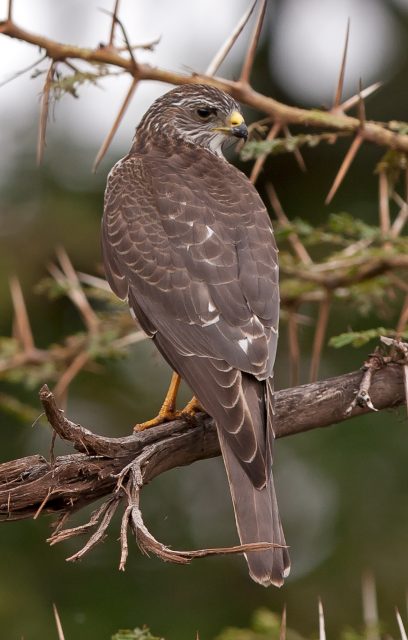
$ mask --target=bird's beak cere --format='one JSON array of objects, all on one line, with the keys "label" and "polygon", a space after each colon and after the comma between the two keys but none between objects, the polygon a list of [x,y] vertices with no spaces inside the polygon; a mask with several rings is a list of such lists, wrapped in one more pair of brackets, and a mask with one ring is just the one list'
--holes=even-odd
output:
[{"label": "bird's beak cere", "polygon": [[238,111],[232,111],[226,119],[225,126],[217,127],[214,130],[223,132],[228,135],[229,135],[246,140],[248,136],[248,130],[243,117]]}]

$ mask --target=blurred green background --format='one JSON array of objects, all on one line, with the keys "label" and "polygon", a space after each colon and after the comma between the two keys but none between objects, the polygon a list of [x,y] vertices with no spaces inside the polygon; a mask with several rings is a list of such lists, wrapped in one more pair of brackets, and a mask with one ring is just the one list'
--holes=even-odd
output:
[{"label": "blurred green background", "polygon": [[[309,432],[277,443],[275,473],[281,513],[293,562],[292,575],[282,590],[260,588],[248,578],[245,561],[237,557],[198,560],[189,567],[179,567],[141,556],[132,542],[126,573],[119,573],[118,519],[111,528],[109,538],[77,565],[64,562],[80,545],[79,539],[51,548],[44,542],[50,531],[48,518],[0,525],[0,622],[8,638],[36,639],[55,636],[51,603],[57,603],[67,639],[107,638],[119,628],[148,624],[156,633],[172,639],[212,638],[226,625],[245,626],[254,610],[263,604],[278,612],[287,603],[289,625],[308,635],[317,635],[317,596],[322,596],[330,636],[346,626],[361,626],[361,572],[369,567],[376,575],[380,600],[380,614],[388,630],[395,633],[394,608],[397,604],[405,617],[408,521],[407,423],[403,412],[381,412],[328,429]],[[3,117],[0,195],[0,335],[10,335],[12,312],[7,277],[16,273],[22,282],[38,346],[44,346],[82,328],[81,323],[69,300],[50,301],[32,290],[44,275],[57,245],[63,245],[78,270],[100,274],[99,230],[104,186],[108,169],[128,149],[133,129],[146,105],[136,96],[120,134],[96,175],[91,174],[92,161],[108,125],[109,108],[114,113],[120,101],[111,80],[103,94],[85,86],[78,102],[68,95],[55,110],[55,122],[50,123],[45,160],[40,170],[34,163],[38,114],[38,81],[23,77],[12,90],[0,89]],[[254,88],[284,101],[309,106],[330,105],[342,50],[347,15],[351,15],[351,61],[348,95],[355,92],[363,68],[365,84],[378,79],[386,81],[381,91],[367,103],[368,118],[375,120],[407,120],[407,61],[408,3],[404,2],[308,2],[272,2],[253,76]],[[167,473],[143,490],[144,517],[156,537],[177,549],[227,545],[236,541],[233,515],[221,460],[211,460]],[[128,434],[133,424],[149,417],[157,410],[171,372],[147,341],[133,346],[128,358],[106,365],[100,374],[82,373],[71,386],[67,415],[84,425],[111,436]],[[374,225],[378,218],[377,178],[372,174],[383,150],[365,145],[330,208],[323,205],[324,199],[348,145],[305,150],[307,173],[301,174],[292,155],[269,158],[259,185],[267,178],[274,183],[287,215],[320,224],[332,212],[346,211]],[[133,26],[139,10],[136,40],[149,40],[150,32],[161,33],[169,51],[176,47],[181,22],[189,20],[183,49],[174,60],[151,57],[151,61],[178,69],[193,64],[187,54],[196,44],[209,61],[215,49],[203,26],[203,15],[180,0],[172,5],[172,21],[165,2],[140,4],[144,10],[124,2],[125,20]],[[78,25],[81,42],[96,42],[94,15],[101,21],[96,3],[65,2],[59,9],[51,2],[16,3],[20,22],[30,27],[30,10],[49,34],[72,41]],[[48,457],[51,430],[40,424],[35,426],[0,411],[1,461],[39,452]],[[324,350],[319,376],[323,378],[359,368],[370,349]],[[351,310],[338,305],[330,320],[329,335],[382,324],[377,317],[358,318]],[[276,370],[277,388],[289,386],[286,332],[283,326]],[[314,325],[301,327],[302,383],[307,381]],[[218,46],[247,4],[228,1],[222,9],[224,36],[217,32]],[[37,391],[3,383],[0,389],[38,407]],[[216,21],[220,3],[213,1],[204,10],[209,25]],[[236,78],[242,49],[223,71]],[[19,67],[12,54],[3,61],[4,77]],[[334,60],[327,82],[323,67],[329,58]],[[371,51],[372,41],[382,50],[380,62]],[[28,48],[27,61],[35,61],[36,51]],[[397,318],[391,314],[386,323],[391,327]],[[156,93],[166,90],[164,85],[155,86]],[[81,513],[76,521],[84,521],[88,513]],[[248,111],[248,121],[259,115]],[[68,451],[59,442],[58,451]]]}]

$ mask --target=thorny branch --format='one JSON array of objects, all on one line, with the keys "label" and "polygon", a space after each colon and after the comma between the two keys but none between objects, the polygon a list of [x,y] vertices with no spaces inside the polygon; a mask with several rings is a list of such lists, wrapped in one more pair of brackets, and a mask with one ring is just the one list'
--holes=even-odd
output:
[{"label": "thorny branch", "polygon": [[394,131],[385,123],[366,121],[363,129],[359,119],[345,115],[344,106],[336,104],[333,112],[314,109],[304,109],[287,105],[254,90],[249,83],[249,79],[254,57],[253,53],[259,39],[263,15],[261,10],[258,23],[250,43],[242,75],[238,81],[197,73],[186,75],[140,63],[135,64],[131,57],[124,55],[110,43],[94,49],[65,44],[26,30],[20,27],[10,18],[0,23],[0,33],[11,38],[29,43],[45,51],[49,59],[54,63],[70,60],[81,60],[88,63],[100,65],[110,65],[123,70],[131,75],[135,81],[153,80],[175,85],[191,83],[206,83],[211,84],[229,93],[238,100],[270,116],[279,123],[331,129],[337,131],[346,131],[350,133],[359,133],[363,139],[388,148],[408,152],[408,135]]},{"label": "thorny branch", "polygon": [[[114,514],[121,505],[123,510],[120,538],[121,549],[120,568],[124,569],[128,553],[128,529],[132,532],[142,552],[155,554],[164,560],[179,563],[188,563],[194,558],[225,553],[239,553],[268,545],[235,546],[224,549],[208,549],[196,551],[175,551],[156,540],[144,525],[140,504],[140,493],[143,486],[162,473],[178,466],[188,465],[195,461],[219,455],[220,451],[215,427],[210,417],[202,413],[198,414],[194,423],[180,419],[140,433],[118,438],[100,436],[67,418],[59,408],[52,393],[45,385],[40,392],[40,399],[49,424],[59,437],[71,443],[78,453],[58,457],[51,463],[38,454],[0,464],[0,522],[36,517],[43,513],[58,513],[59,517],[49,541],[52,545],[83,534],[91,535],[85,545],[68,559],[77,561],[102,541]],[[366,382],[366,374],[355,372],[335,378],[276,392],[276,437],[283,437],[320,427],[324,427],[370,411],[370,404],[353,402],[354,395]],[[396,407],[405,402],[405,394],[403,370],[407,361],[406,345],[398,350],[398,356],[378,358],[378,366],[371,373],[369,390],[371,399],[377,410]],[[70,515],[101,498],[105,498],[104,502],[92,515],[88,523],[70,529],[65,526]]]}]

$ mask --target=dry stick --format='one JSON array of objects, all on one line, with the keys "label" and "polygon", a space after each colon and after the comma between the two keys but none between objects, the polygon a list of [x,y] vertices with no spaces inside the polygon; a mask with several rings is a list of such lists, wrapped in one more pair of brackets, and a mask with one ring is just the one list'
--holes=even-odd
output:
[{"label": "dry stick", "polygon": [[[306,172],[307,171],[305,163],[302,155],[299,148],[296,145],[294,149],[293,148],[293,153],[296,160],[302,172]],[[291,133],[288,126],[284,124],[283,129],[286,139],[290,139],[291,137]]]},{"label": "dry stick", "polygon": [[8,21],[12,21],[13,2],[13,1],[14,0],[9,0],[8,5],[7,19]]},{"label": "dry stick", "polygon": [[10,279],[10,290],[14,311],[15,325],[18,339],[26,353],[31,352],[35,350],[35,345],[28,314],[20,282],[16,276],[12,276]]},{"label": "dry stick", "polygon": [[256,23],[241,71],[240,80],[241,84],[249,84],[249,81],[261,32],[265,15],[267,0],[260,0],[260,7]]},{"label": "dry stick", "polygon": [[343,113],[347,111],[358,104],[359,100],[362,98],[364,99],[368,97],[378,90],[383,84],[382,82],[376,82],[361,91],[348,99],[341,104],[338,108],[338,112]]},{"label": "dry stick", "polygon": [[401,198],[398,193],[394,192],[392,196],[393,200],[400,206],[400,210],[395,219],[391,227],[390,232],[390,236],[394,238],[398,237],[403,229],[408,220],[408,203]]},{"label": "dry stick", "polygon": [[398,608],[396,608],[396,617],[401,637],[401,640],[408,640],[407,634],[404,625],[400,614]]},{"label": "dry stick", "polygon": [[281,620],[281,622],[279,634],[279,640],[286,640],[287,622],[287,620],[286,603],[283,608]]},{"label": "dry stick", "polygon": [[249,20],[253,12],[258,0],[254,0],[252,4],[244,14],[239,21],[231,34],[219,49],[206,69],[205,74],[209,76],[214,75],[218,70]]},{"label": "dry stick", "polygon": [[319,310],[313,345],[310,369],[309,381],[313,382],[317,380],[321,354],[323,347],[326,333],[330,310],[331,302],[331,295],[329,291],[319,305]]},{"label": "dry stick", "polygon": [[[186,75],[165,70],[146,64],[139,64],[135,70],[132,60],[122,56],[115,50],[107,47],[95,49],[60,43],[40,35],[29,32],[19,27],[12,22],[7,21],[0,23],[0,32],[9,37],[32,44],[46,51],[47,55],[53,60],[80,59],[91,63],[108,64],[123,69],[140,80],[152,80],[164,82],[171,84],[187,84],[206,83],[219,88],[231,94],[234,98],[271,116],[276,120],[293,124],[314,126],[320,128],[331,128],[335,130],[349,132],[357,132],[360,128],[360,123],[358,119],[343,115],[336,115],[329,112],[314,109],[310,110],[289,106],[257,92],[246,83],[233,81],[199,74]],[[388,129],[385,124],[373,122],[367,122],[366,126],[361,134],[363,138],[381,146],[408,152],[408,135],[400,134]]]},{"label": "dry stick", "polygon": [[51,85],[53,80],[56,62],[53,60],[47,73],[42,95],[38,134],[37,149],[37,165],[41,164],[43,157],[45,144],[46,132],[49,111],[50,95]]},{"label": "dry stick", "polygon": [[96,314],[92,308],[81,286],[79,279],[66,251],[63,247],[57,247],[56,252],[59,262],[68,281],[71,286],[68,294],[72,301],[78,309],[88,330],[91,332],[95,331],[99,324],[99,320]]},{"label": "dry stick", "polygon": [[97,529],[87,542],[78,552],[67,558],[67,561],[76,561],[80,559],[89,551],[101,541],[105,536],[106,531],[116,511],[119,504],[119,499],[115,496],[108,501],[108,505],[101,521]]},{"label": "dry stick", "polygon": [[57,608],[55,604],[53,604],[53,608],[54,616],[56,624],[58,636],[58,640],[65,640],[65,638],[61,622]]},{"label": "dry stick", "polygon": [[[264,153],[257,158],[254,164],[249,178],[253,185],[255,184],[263,167],[265,162],[268,157],[269,153]],[[265,141],[272,141],[278,134],[281,128],[281,124],[277,121],[270,129],[266,137]]]},{"label": "dry stick", "polygon": [[325,621],[324,616],[324,612],[322,602],[320,597],[319,595],[318,601],[318,605],[319,627],[319,640],[326,640]]},{"label": "dry stick", "polygon": [[69,385],[71,384],[73,380],[79,373],[87,363],[89,360],[89,353],[86,351],[81,351],[73,360],[66,370],[62,374],[54,388],[54,393],[57,399],[61,402],[62,397],[67,393]]},{"label": "dry stick", "polygon": [[364,571],[362,578],[362,593],[363,617],[365,625],[366,639],[369,640],[380,640],[378,611],[375,579],[371,571]]},{"label": "dry stick", "polygon": [[348,18],[347,24],[345,41],[339,75],[333,106],[331,111],[335,112],[339,109],[341,97],[342,97],[344,82],[345,71],[347,58],[348,47],[350,30],[350,18]]},{"label": "dry stick", "polygon": [[109,41],[109,46],[112,47],[114,46],[114,41],[115,27],[117,23],[116,21],[117,19],[117,12],[118,14],[120,0],[115,0],[114,11],[113,11],[111,27]]},{"label": "dry stick", "polygon": [[101,161],[105,155],[119,126],[128,107],[130,103],[135,91],[138,84],[138,80],[134,78],[128,91],[112,126],[106,137],[103,142],[96,156],[92,169],[95,173]]},{"label": "dry stick", "polygon": [[[267,194],[276,216],[282,226],[286,227],[290,226],[290,222],[283,210],[275,189],[272,184],[268,182],[266,185]],[[288,240],[299,259],[304,264],[312,264],[313,262],[309,254],[298,236],[295,232],[291,232],[288,237]]]},{"label": "dry stick", "polygon": [[363,141],[363,137],[360,132],[355,138],[352,143],[343,161],[332,185],[326,198],[325,203],[326,205],[330,203],[342,182],[354,159]]},{"label": "dry stick", "polygon": [[390,229],[390,221],[389,200],[389,196],[388,181],[387,177],[386,172],[381,170],[379,173],[379,210],[380,226],[381,232],[383,236],[387,235]]}]

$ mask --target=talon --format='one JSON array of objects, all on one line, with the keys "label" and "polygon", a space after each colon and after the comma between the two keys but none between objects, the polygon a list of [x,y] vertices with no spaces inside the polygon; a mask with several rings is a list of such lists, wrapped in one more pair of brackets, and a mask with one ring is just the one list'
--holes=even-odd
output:
[{"label": "talon", "polygon": [[149,420],[139,424],[136,424],[133,429],[136,432],[140,432],[146,429],[151,428],[176,419],[179,413],[175,410],[177,395],[181,380],[180,376],[174,372],[165,398],[161,408],[157,416]]},{"label": "talon", "polygon": [[178,412],[180,417],[193,418],[194,418],[196,413],[204,410],[200,403],[198,399],[194,396],[193,397],[183,409],[179,412]]}]

